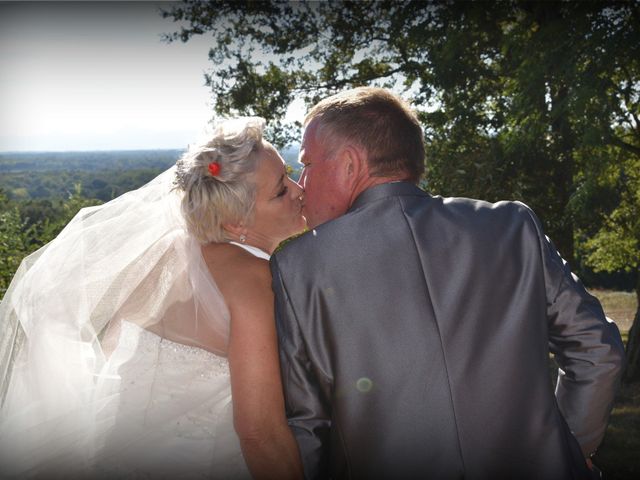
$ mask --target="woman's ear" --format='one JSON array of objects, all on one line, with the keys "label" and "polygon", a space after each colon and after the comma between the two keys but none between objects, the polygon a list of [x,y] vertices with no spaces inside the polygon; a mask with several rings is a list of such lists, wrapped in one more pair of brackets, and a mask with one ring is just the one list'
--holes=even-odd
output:
[{"label": "woman's ear", "polygon": [[247,235],[247,229],[243,222],[238,223],[223,223],[223,229],[233,237],[240,238]]}]

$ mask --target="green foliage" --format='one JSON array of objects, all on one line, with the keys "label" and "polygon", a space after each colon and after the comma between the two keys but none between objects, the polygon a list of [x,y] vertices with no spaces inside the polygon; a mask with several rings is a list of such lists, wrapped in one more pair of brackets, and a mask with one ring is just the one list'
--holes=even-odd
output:
[{"label": "green foliage", "polygon": [[621,226],[612,221],[609,228],[604,228],[594,237],[586,241],[585,248],[591,252],[587,258],[587,262],[592,265],[598,270],[602,270],[612,272],[621,269],[628,271],[637,268],[639,248],[637,238],[629,237]]},{"label": "green foliage", "polygon": [[130,170],[70,171],[51,171],[11,172],[4,174],[0,178],[0,188],[5,189],[8,197],[12,200],[20,201],[45,202],[50,199],[63,199],[69,197],[75,184],[81,184],[84,196],[107,201],[148,182],[163,170],[159,168],[146,168]]},{"label": "green foliage", "polygon": [[[636,273],[636,298],[640,304],[640,158],[622,150],[614,157],[617,161],[606,164],[599,169],[593,169],[583,172],[584,189],[592,194],[582,194],[588,200],[581,205],[589,204],[590,198],[603,199],[602,206],[594,210],[600,218],[595,227],[585,229],[585,241],[581,243],[586,263],[592,266],[595,270],[612,272],[622,270]],[[633,324],[629,332],[626,350],[627,364],[624,377],[627,382],[640,381],[640,306],[639,304]],[[606,202],[606,196],[615,197],[615,202]]]},{"label": "green foliage", "polygon": [[28,252],[28,246],[31,235],[31,230],[27,228],[16,206],[9,204],[6,196],[0,189],[0,295],[3,295],[7,288],[14,273],[18,267],[22,259]]},{"label": "green foliage", "polygon": [[609,210],[601,211],[602,221],[598,222],[600,226],[584,243],[584,249],[587,263],[597,270],[612,272],[620,270],[631,271],[640,270],[640,158],[626,154],[621,156],[618,163],[608,165],[593,182],[600,186],[602,192],[612,192],[618,202],[609,206]]},{"label": "green foliage", "polygon": [[14,274],[23,258],[41,247],[55,238],[66,225],[82,208],[102,203],[100,200],[84,198],[80,184],[76,184],[73,192],[67,200],[46,201],[24,204],[10,201],[0,188],[0,297],[4,294]]}]

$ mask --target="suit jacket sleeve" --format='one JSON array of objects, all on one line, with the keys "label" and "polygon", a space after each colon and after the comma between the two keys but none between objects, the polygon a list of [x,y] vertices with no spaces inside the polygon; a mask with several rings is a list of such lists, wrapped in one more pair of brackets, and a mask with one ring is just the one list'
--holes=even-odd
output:
[{"label": "suit jacket sleeve", "polygon": [[567,263],[562,259],[552,243],[543,233],[540,222],[531,211],[526,208],[535,226],[541,249],[545,280],[550,349],[560,367],[556,389],[557,402],[562,413],[574,435],[578,441],[585,456],[592,455],[603,439],[616,392],[619,385],[624,363],[624,347],[617,326],[606,317],[599,302],[585,290],[578,278],[572,274]]},{"label": "suit jacket sleeve", "polygon": [[331,422],[329,409],[321,391],[318,373],[312,370],[308,354],[294,310],[280,272],[276,258],[272,256],[271,265],[275,298],[275,313],[279,343],[281,368],[287,418],[298,443],[302,457],[306,479],[323,478],[328,476],[328,447]]}]

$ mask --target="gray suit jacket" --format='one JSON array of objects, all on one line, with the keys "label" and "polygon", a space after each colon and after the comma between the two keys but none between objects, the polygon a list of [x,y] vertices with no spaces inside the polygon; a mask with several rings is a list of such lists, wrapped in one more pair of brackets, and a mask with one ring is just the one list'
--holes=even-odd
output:
[{"label": "gray suit jacket", "polygon": [[[525,205],[515,202],[488,203],[466,199],[431,197],[410,183],[399,182],[375,186],[360,195],[346,215],[324,224],[293,241],[272,258],[276,311],[287,414],[303,455],[306,476],[313,478],[553,479],[589,477],[583,454],[595,450],[602,439],[623,365],[624,350],[617,327],[607,320],[598,301],[587,293],[543,233],[539,221]],[[548,363],[550,350],[563,370],[554,394]]]}]

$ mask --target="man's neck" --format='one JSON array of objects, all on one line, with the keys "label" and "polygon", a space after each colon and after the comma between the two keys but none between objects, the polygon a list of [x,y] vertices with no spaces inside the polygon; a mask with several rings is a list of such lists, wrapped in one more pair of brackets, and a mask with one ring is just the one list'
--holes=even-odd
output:
[{"label": "man's neck", "polygon": [[364,178],[357,182],[355,187],[351,195],[349,205],[351,206],[359,195],[366,190],[375,186],[383,184],[401,181],[407,181],[406,177],[401,175],[395,176],[386,176],[382,177],[374,176],[368,176]]}]

